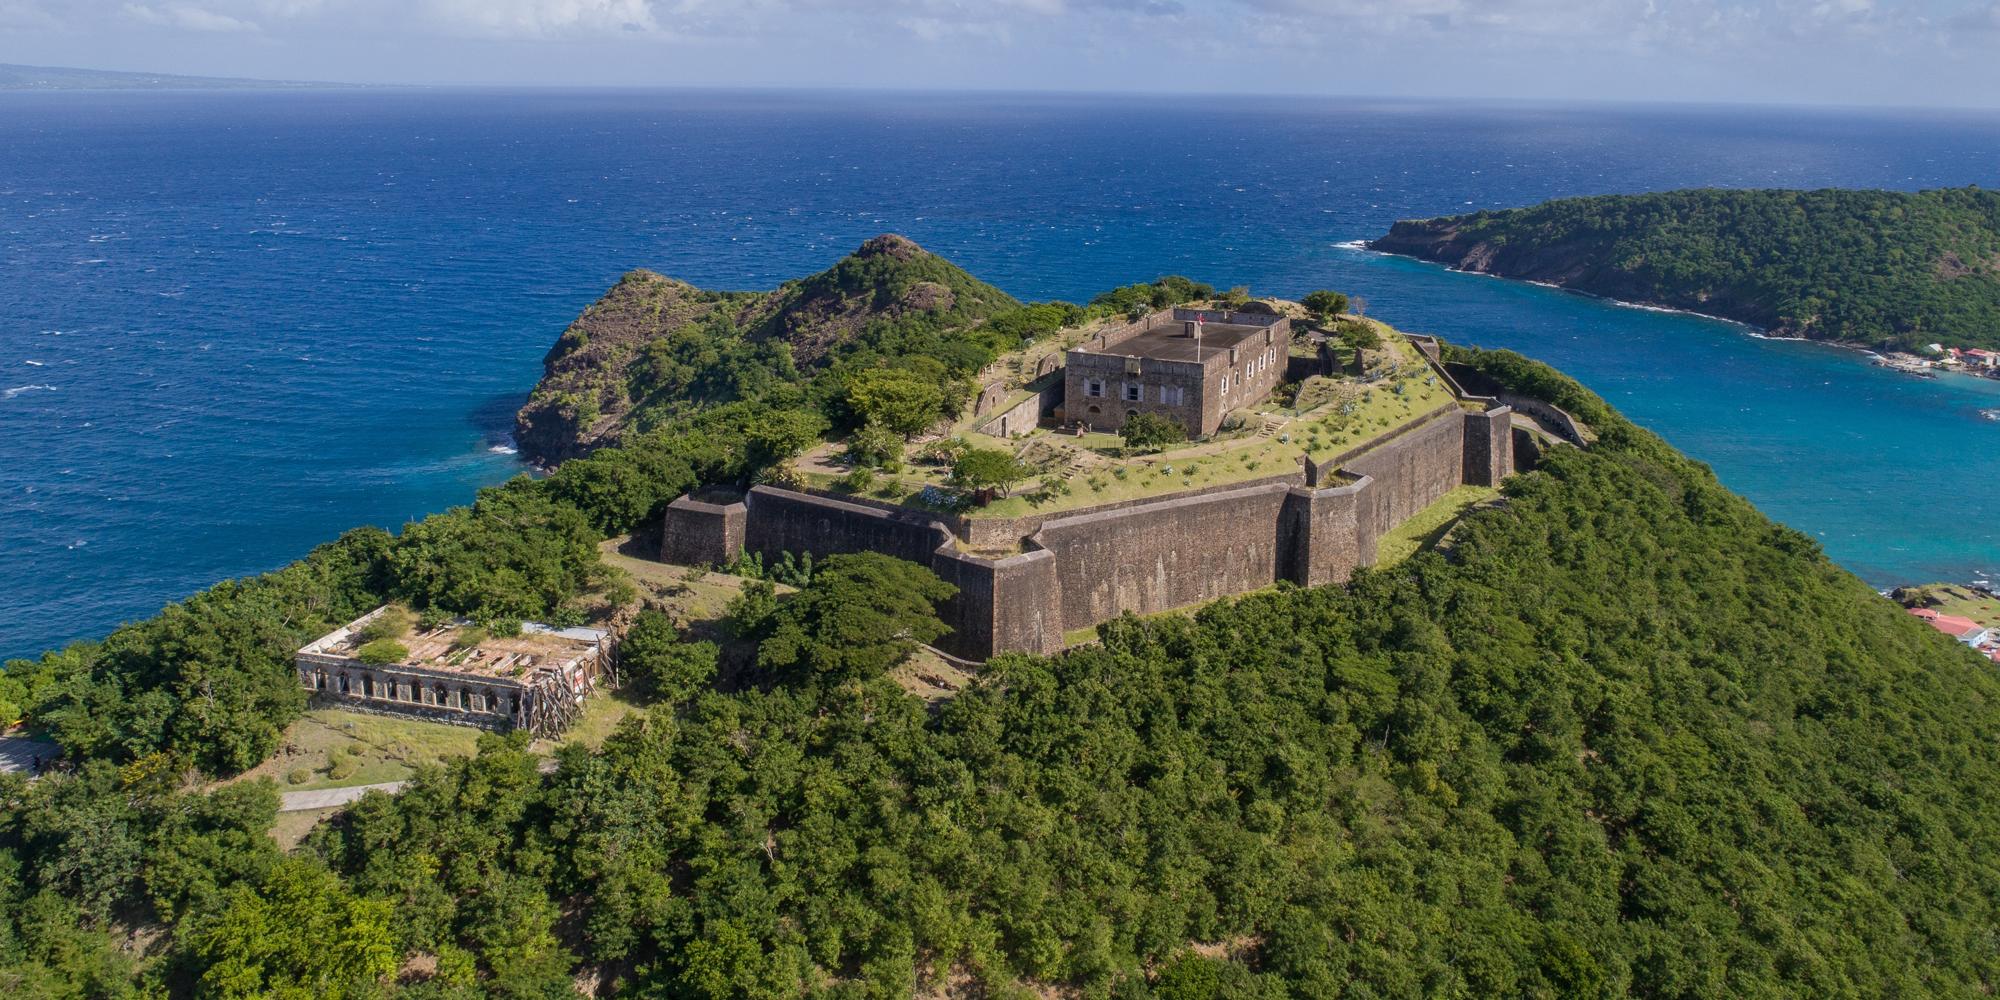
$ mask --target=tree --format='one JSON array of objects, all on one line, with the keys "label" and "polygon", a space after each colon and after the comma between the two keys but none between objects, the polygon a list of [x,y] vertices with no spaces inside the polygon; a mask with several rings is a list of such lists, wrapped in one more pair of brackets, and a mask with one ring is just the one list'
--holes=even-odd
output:
[{"label": "tree", "polygon": [[1155,448],[1186,440],[1187,436],[1185,427],[1177,420],[1154,413],[1140,412],[1126,419],[1120,430],[1120,436],[1127,447],[1136,449]]},{"label": "tree", "polygon": [[890,368],[872,368],[851,374],[847,381],[847,402],[864,424],[875,424],[908,438],[923,431],[945,416],[946,392],[938,381],[904,369]]},{"label": "tree", "polygon": [[917,643],[932,643],[950,631],[937,615],[935,605],[958,591],[923,566],[877,553],[835,555],[826,559],[805,588],[781,602],[769,620],[759,646],[758,665],[782,675],[805,673],[831,679],[866,679],[878,676],[908,655]]},{"label": "tree", "polygon": [[1011,452],[1000,449],[969,448],[954,461],[951,477],[954,482],[971,489],[996,489],[1004,497],[1012,486],[1028,477],[1030,471]]},{"label": "tree", "polygon": [[502,486],[482,490],[472,508],[456,507],[409,526],[389,557],[402,595],[422,607],[436,606],[477,619],[538,620],[584,589],[598,571],[597,533],[576,508],[556,501],[534,481],[521,477]]},{"label": "tree", "polygon": [[882,467],[893,471],[900,462],[904,446],[897,434],[879,425],[870,423],[859,430],[848,440],[845,451],[849,462],[857,468],[871,468]]},{"label": "tree", "polygon": [[1338,325],[1338,337],[1342,344],[1355,351],[1380,349],[1382,345],[1381,335],[1372,324],[1362,320],[1343,320]]},{"label": "tree", "polygon": [[280,864],[260,889],[238,884],[221,913],[190,935],[188,948],[207,994],[224,998],[271,997],[293,998],[365,996],[374,992],[377,983],[395,970],[397,962],[390,925],[391,902],[355,898],[336,876],[315,862],[295,857]]},{"label": "tree", "polygon": [[622,681],[647,696],[670,702],[683,701],[712,681],[716,671],[719,652],[715,644],[706,641],[690,642],[683,640],[669,617],[661,612],[649,609],[636,616],[620,644],[618,654]]},{"label": "tree", "polygon": [[1323,322],[1331,322],[1347,309],[1349,300],[1345,294],[1324,289],[1311,292],[1302,298],[1301,304]]}]

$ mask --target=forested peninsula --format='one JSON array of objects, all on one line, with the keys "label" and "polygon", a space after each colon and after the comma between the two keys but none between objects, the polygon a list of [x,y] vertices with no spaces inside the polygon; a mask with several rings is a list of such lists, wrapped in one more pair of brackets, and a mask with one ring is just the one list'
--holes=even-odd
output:
[{"label": "forested peninsula", "polygon": [[106,637],[6,665],[0,700],[64,748],[65,765],[37,778],[0,774],[0,986],[21,997],[1093,997],[1106,998],[1988,996],[2000,978],[2000,685],[1989,663],[1908,615],[1568,377],[1514,353],[1446,349],[1483,380],[1560,406],[1596,431],[1588,447],[1556,447],[1424,551],[1338,586],[1274,588],[1183,614],[1108,622],[1093,643],[1057,655],[997,657],[952,697],[926,703],[883,672],[916,635],[935,635],[930,571],[883,556],[829,563],[782,590],[751,580],[728,609],[726,640],[752,648],[750,667],[721,676],[711,640],[651,611],[631,626],[619,669],[636,710],[605,738],[538,757],[522,734],[481,736],[477,756],[421,765],[398,795],[372,793],[283,849],[271,835],[280,789],[245,772],[283,754],[307,701],[290,661],[298,646],[386,601],[493,624],[558,618],[587,592],[619,586],[600,542],[657,524],[666,503],[705,485],[754,483],[791,455],[856,425],[857,388],[929,386],[910,405],[946,407],[991,358],[1076,324],[1215,295],[1179,277],[1114,289],[1090,303],[1013,304],[906,241],[891,240],[779,292],[796,305],[692,291],[641,275],[619,340],[588,316],[551,355],[552,373],[523,419],[554,419],[546,478],[519,478],[394,532],[361,527],[277,572],[220,584]]},{"label": "forested peninsula", "polygon": [[2000,348],[2000,193],[1964,187],[1911,193],[1867,190],[1695,190],[1561,199],[1530,207],[1398,222],[1369,248],[1447,264],[1453,268],[1547,283],[1624,301],[1695,311],[1751,324],[1777,334],[1881,349],[1914,350],[1935,342],[1950,347]]}]

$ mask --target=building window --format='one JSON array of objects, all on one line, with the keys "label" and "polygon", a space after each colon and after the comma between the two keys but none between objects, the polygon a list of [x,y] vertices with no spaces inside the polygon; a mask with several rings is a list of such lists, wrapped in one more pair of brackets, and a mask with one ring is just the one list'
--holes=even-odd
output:
[{"label": "building window", "polygon": [[1123,387],[1123,398],[1127,401],[1136,402],[1142,400],[1143,392],[1143,387],[1138,384],[1127,383]]},{"label": "building window", "polygon": [[1167,405],[1182,405],[1184,401],[1184,389],[1179,386],[1164,386],[1160,386],[1160,403]]},{"label": "building window", "polygon": [[1101,397],[1105,395],[1105,385],[1102,380],[1094,379],[1086,381],[1085,390],[1086,396],[1095,397]]}]

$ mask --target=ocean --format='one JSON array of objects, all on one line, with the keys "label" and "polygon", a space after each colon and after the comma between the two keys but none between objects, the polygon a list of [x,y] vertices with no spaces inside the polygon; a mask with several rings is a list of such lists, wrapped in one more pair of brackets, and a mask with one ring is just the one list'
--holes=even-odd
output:
[{"label": "ocean", "polygon": [[901,232],[1023,299],[1084,299],[1106,288],[1170,273],[1287,296],[1326,286],[1366,297],[1372,316],[1454,340],[1519,350],[1564,368],[1876,586],[2000,573],[2000,424],[1979,411],[2000,406],[2000,382],[1916,379],[1869,367],[1852,351],[1757,339],[1730,323],[1633,308],[1354,249],[1399,218],[1527,204],[1558,196],[1710,185],[1916,188],[2000,182],[2000,115],[1956,112],[1582,106],[1357,100],[660,91],[361,91],[0,93],[0,656],[22,656],[110,629],[223,578],[275,568],[358,523],[395,527],[523,471],[506,440],[511,418],[564,325],[627,269],[644,266],[709,287],[764,288],[823,267],[876,233]]}]

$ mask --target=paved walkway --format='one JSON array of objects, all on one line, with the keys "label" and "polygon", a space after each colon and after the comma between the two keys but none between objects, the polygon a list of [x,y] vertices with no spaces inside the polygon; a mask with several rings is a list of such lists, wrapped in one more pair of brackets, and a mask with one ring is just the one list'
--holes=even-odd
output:
[{"label": "paved walkway", "polygon": [[38,756],[45,766],[54,762],[60,754],[60,748],[54,743],[22,737],[0,737],[0,772],[21,772],[31,774],[35,773],[35,760]]},{"label": "paved walkway", "polygon": [[[405,780],[371,784],[323,789],[287,792],[281,794],[280,812],[314,811],[345,806],[357,801],[370,791],[380,791],[394,796],[406,784]],[[537,771],[541,774],[553,773],[559,764],[553,757],[542,757],[537,762]]]},{"label": "paved walkway", "polygon": [[282,793],[280,812],[314,811],[348,805],[358,800],[370,791],[380,791],[394,795],[404,784],[403,780],[374,784]]}]

